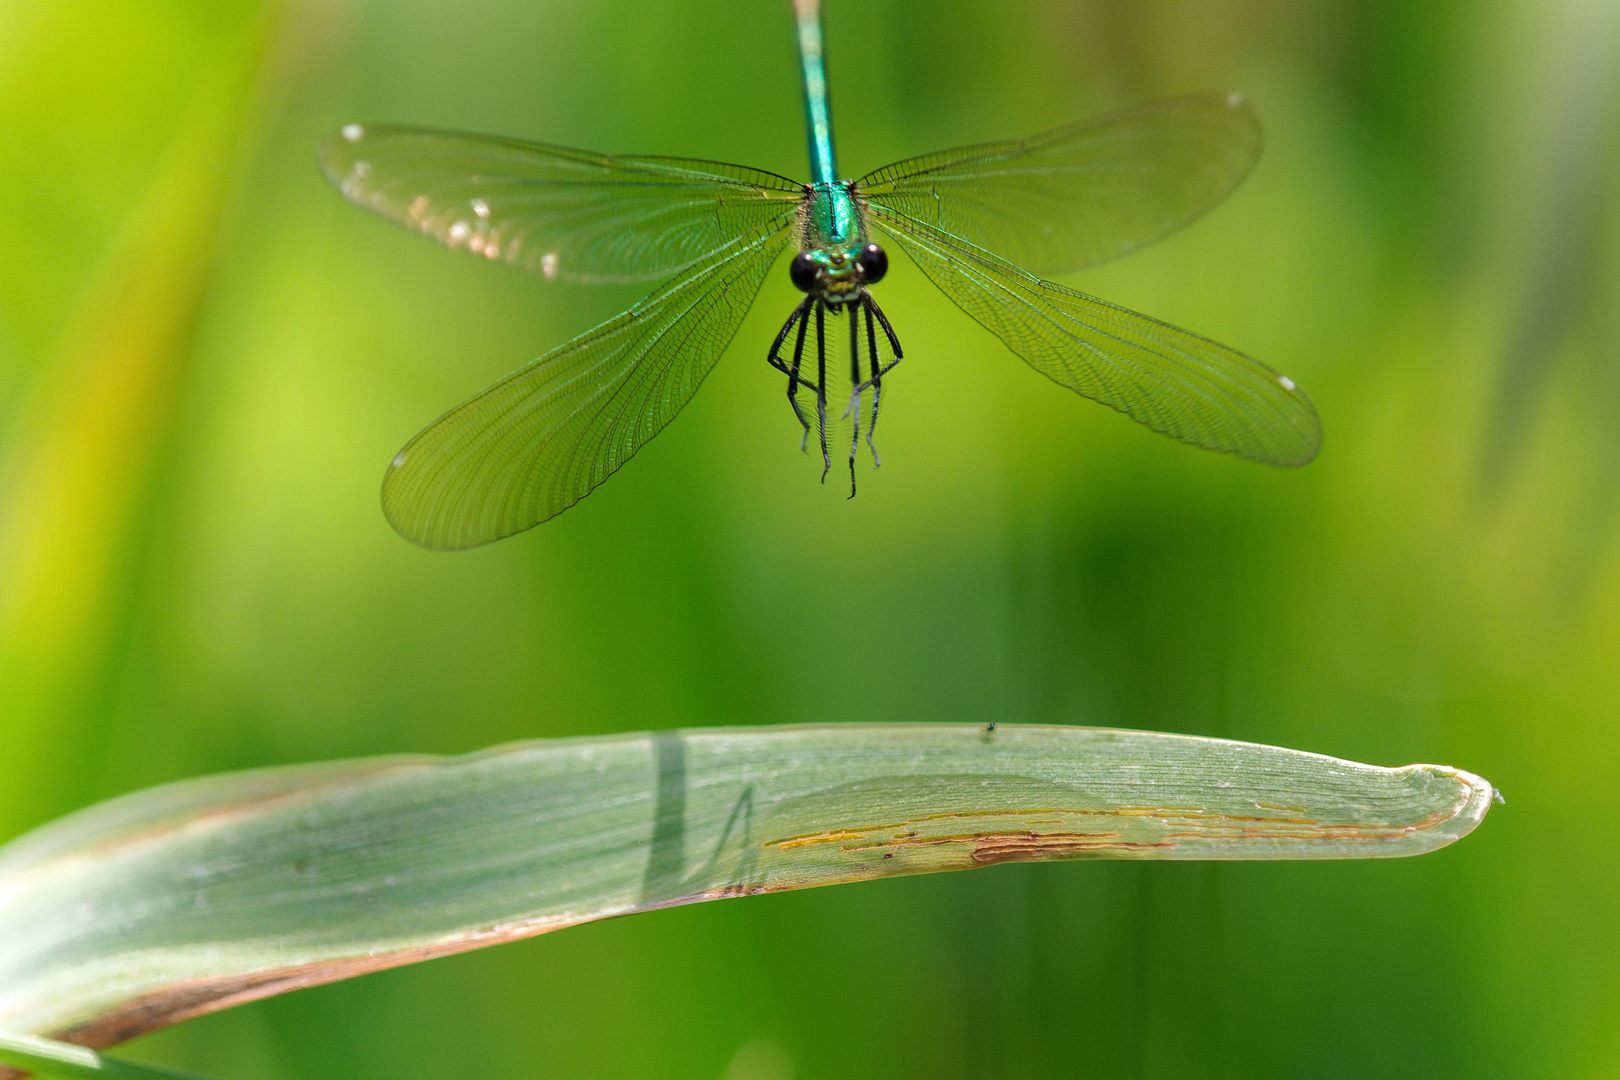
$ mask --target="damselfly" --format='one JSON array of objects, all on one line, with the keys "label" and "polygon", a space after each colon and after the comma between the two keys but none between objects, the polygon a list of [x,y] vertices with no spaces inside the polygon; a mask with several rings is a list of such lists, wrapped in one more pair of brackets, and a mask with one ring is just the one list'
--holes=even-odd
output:
[{"label": "damselfly", "polygon": [[818,0],[793,0],[809,133],[810,183],[743,166],[668,157],[612,156],[492,136],[393,126],[347,125],[322,144],[324,174],[353,202],[456,248],[565,281],[624,282],[669,278],[629,310],[540,357],[447,413],[408,442],[385,473],[384,513],[401,535],[428,548],[455,549],[484,544],[544,522],[587,495],[668,423],[692,395],[730,342],[773,264],[792,245],[789,278],[805,294],[769,347],[766,360],[785,377],[786,398],[807,450],[814,442],[824,481],[838,458],[847,459],[852,493],[861,445],[878,461],[874,438],[886,382],[904,355],[899,337],[871,291],[889,269],[879,232],[965,312],[1052,380],[1184,442],[1276,465],[1304,465],[1318,450],[1321,426],[1312,402],[1289,378],[1221,344],[1043,279],[1134,250],[1184,226],[1224,198],[1252,169],[1262,141],[1254,112],[1238,95],[1185,97],[1134,107],[1016,141],[975,145],[905,160],[852,180],[840,179],[834,156]]}]

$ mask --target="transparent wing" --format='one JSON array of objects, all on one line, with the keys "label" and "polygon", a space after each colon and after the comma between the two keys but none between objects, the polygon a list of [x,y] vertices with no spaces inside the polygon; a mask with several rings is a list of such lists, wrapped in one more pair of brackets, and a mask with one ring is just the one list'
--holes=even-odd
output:
[{"label": "transparent wing", "polygon": [[876,207],[871,219],[895,238],[925,274],[959,306],[1037,370],[1070,389],[1116,409],[1152,429],[1194,445],[1276,465],[1297,466],[1312,460],[1321,444],[1320,422],[1312,401],[1291,380],[1247,356],[1205,338],[1036,277],[983,250],[928,225]]},{"label": "transparent wing", "polygon": [[1261,129],[1252,108],[1238,95],[1185,97],[1129,108],[1021,140],[957,148],[899,162],[869,174],[855,183],[861,198],[955,235],[1041,274],[1060,273],[1103,261],[1156,241],[1194,220],[1229,194],[1251,170],[1261,149]]},{"label": "transparent wing", "polygon": [[626,312],[537,359],[449,412],[412,439],[394,460],[383,481],[383,510],[394,528],[411,541],[434,549],[462,549],[487,543],[531,527],[566,509],[611,475],[683,407],[732,339],[770,266],[789,238],[783,227],[739,240],[665,284]]},{"label": "transparent wing", "polygon": [[804,195],[804,186],[774,174],[735,165],[671,158],[611,156],[493,136],[415,128],[353,124],[328,137],[318,152],[323,173],[350,201],[459,249],[563,280],[610,282],[644,281],[660,278],[791,215]]}]

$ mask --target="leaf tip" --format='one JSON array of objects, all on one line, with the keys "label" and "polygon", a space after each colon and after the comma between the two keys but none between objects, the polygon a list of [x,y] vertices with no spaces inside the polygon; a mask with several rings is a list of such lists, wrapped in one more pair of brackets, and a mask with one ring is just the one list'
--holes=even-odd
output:
[{"label": "leaf tip", "polygon": [[1478,775],[1452,766],[1421,764],[1406,767],[1413,772],[1423,772],[1435,777],[1453,781],[1463,788],[1449,812],[1442,813],[1433,830],[1437,843],[1424,850],[1430,850],[1447,845],[1471,833],[1483,819],[1493,804],[1506,802],[1500,793],[1489,781]]}]

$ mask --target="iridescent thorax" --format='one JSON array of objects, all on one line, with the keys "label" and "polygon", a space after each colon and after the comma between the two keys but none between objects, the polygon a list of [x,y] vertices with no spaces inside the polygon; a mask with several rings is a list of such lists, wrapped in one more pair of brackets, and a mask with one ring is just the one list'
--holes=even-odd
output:
[{"label": "iridescent thorax", "polygon": [[804,205],[803,246],[824,248],[865,242],[867,233],[863,209],[854,195],[852,182],[807,185],[807,198]]},{"label": "iridescent thorax", "polygon": [[[853,183],[807,184],[799,228],[800,254],[793,268],[795,284],[804,291],[817,293],[830,304],[843,304],[858,299],[862,285],[872,280],[862,266],[862,253],[869,245],[864,209],[853,192]],[[806,274],[814,274],[814,284],[807,288],[811,280]]]}]

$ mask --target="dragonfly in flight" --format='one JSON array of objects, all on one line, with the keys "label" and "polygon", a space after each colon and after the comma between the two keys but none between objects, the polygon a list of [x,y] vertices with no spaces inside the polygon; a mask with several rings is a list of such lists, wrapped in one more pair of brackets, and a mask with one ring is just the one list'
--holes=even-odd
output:
[{"label": "dragonfly in flight", "polygon": [[348,124],[324,142],[318,155],[324,175],[352,202],[455,248],[559,280],[594,282],[666,281],[628,310],[536,359],[444,414],[407,443],[386,471],[381,498],[387,519],[405,538],[431,549],[466,549],[506,537],[551,518],[584,497],[661,430],[688,401],[731,341],[771,268],[790,246],[789,277],[803,294],[765,357],[781,374],[805,447],[818,449],[823,479],[846,454],[852,490],[862,441],[873,458],[884,384],[903,357],[900,339],[872,294],[889,269],[880,234],[965,312],[1043,375],[1152,429],[1195,446],[1284,467],[1309,463],[1320,446],[1320,421],[1311,400],[1290,378],[1224,345],[1042,278],[1107,260],[1161,239],[1219,203],[1253,169],[1262,141],[1252,107],[1239,95],[1190,96],[1136,106],[1018,140],[974,145],[903,160],[853,180],[839,179],[834,154],[818,0],[793,0],[813,176],[808,184],[745,166],[670,157],[608,155],[493,136],[410,127]]}]

